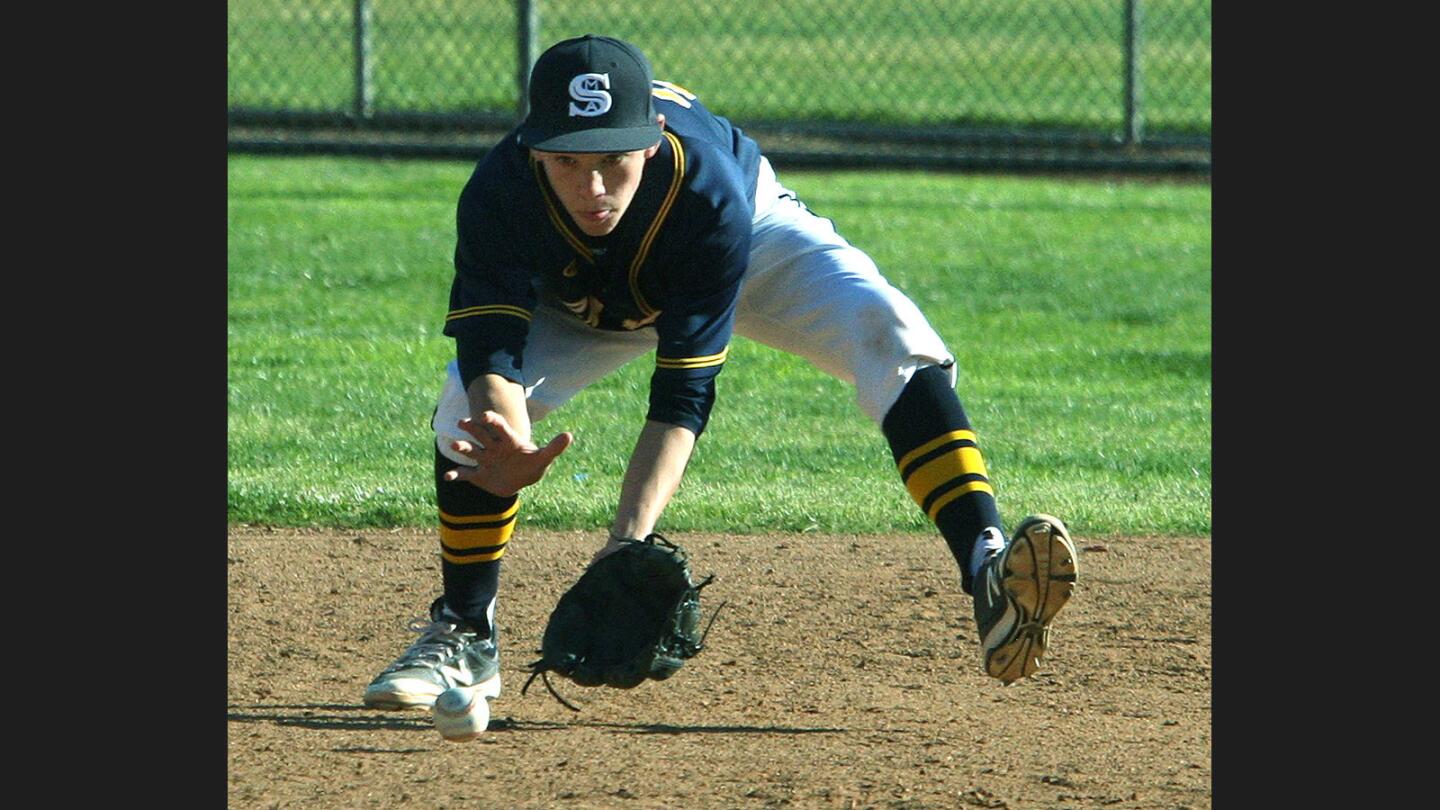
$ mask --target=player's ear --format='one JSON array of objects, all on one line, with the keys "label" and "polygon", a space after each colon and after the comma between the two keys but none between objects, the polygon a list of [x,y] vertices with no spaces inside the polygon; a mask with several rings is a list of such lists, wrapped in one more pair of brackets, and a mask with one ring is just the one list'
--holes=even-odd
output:
[{"label": "player's ear", "polygon": [[[648,160],[658,153],[660,143],[658,140],[655,145],[647,149],[644,154],[644,158]],[[665,117],[663,113],[657,113],[657,122],[663,131],[665,123]]]},{"label": "player's ear", "polygon": [[[644,155],[645,160],[649,160],[658,152],[660,141],[657,141],[655,145],[645,150]],[[665,123],[665,117],[663,113],[657,113],[657,122],[663,131]]]}]

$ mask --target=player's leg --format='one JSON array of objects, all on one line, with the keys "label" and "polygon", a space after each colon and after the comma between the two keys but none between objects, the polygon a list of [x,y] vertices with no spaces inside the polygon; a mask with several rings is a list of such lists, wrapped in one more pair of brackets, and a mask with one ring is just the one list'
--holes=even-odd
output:
[{"label": "player's leg", "polygon": [[[1026,523],[1013,544],[1017,552],[1007,557],[997,553],[1007,547],[993,491],[974,430],[955,390],[955,361],[917,307],[882,277],[871,259],[837,234],[829,221],[812,215],[782,188],[779,201],[757,218],[751,265],[737,312],[737,332],[806,358],[822,370],[855,385],[859,406],[882,430],[908,493],[939,529],[960,569],[962,589],[975,595],[977,581],[998,583],[1005,596],[975,601],[988,672],[1004,679],[1017,667],[994,664],[995,656],[1009,656],[1027,676],[1044,647],[1044,629],[1069,594],[1071,585],[1050,587],[1052,581],[1074,583],[1074,555],[1062,523],[1051,518],[1042,543],[1039,524]],[[1039,639],[1021,651],[1015,647],[1020,636]],[[1024,577],[1037,577],[1043,587],[1021,582]],[[1024,591],[1021,599],[1009,594],[1016,589]]]},{"label": "player's leg", "polygon": [[[456,426],[459,420],[471,414],[454,361],[447,367],[447,382],[431,424],[436,434],[437,463],[436,476],[445,605],[469,625],[483,632],[491,626],[502,558],[520,510],[520,496],[496,497],[466,482],[444,482],[443,472],[473,462],[449,447],[455,439],[475,440]],[[577,319],[543,307],[534,312],[525,354],[527,408],[533,425],[595,381],[655,346],[654,332],[607,332],[588,328]]]},{"label": "player's leg", "polygon": [[[737,333],[805,358],[830,375],[854,385],[859,407],[879,426],[889,444],[901,478],[915,502],[939,528],[961,571],[963,589],[969,594],[983,549],[1003,547],[1001,520],[972,426],[954,390],[956,371],[954,357],[914,303],[884,279],[870,257],[837,234],[831,222],[808,212],[798,201],[788,197],[778,201],[756,223],[751,259],[737,310]],[[766,193],[768,175],[763,170],[757,194]]]},{"label": "player's leg", "polygon": [[[471,461],[448,446],[455,439],[475,440],[456,425],[460,419],[471,415],[456,363],[452,361],[432,421],[435,437],[435,477],[443,592],[430,606],[429,620],[417,620],[410,625],[421,637],[371,682],[365,693],[365,704],[377,708],[421,708],[433,705],[435,698],[448,687],[482,685],[486,697],[499,695],[498,636],[494,621],[502,561],[522,507],[520,496],[498,497],[463,481],[445,482],[444,472]],[[654,346],[653,333],[608,333],[587,328],[571,317],[541,307],[533,316],[526,352],[526,391],[532,425],[575,395],[581,389]]]},{"label": "player's leg", "polygon": [[860,407],[882,430],[908,493],[942,533],[961,571],[963,589],[970,594],[975,572],[986,551],[1004,546],[999,512],[973,429],[954,389],[955,360],[913,303],[882,278],[869,257],[849,245],[823,220],[803,212],[756,231],[756,247],[736,316],[738,333],[805,358],[822,370],[854,386]]},{"label": "player's leg", "polygon": [[498,589],[500,562],[514,528],[519,505],[517,497],[501,498],[462,481],[444,481],[444,473],[459,466],[435,445],[433,470],[438,505],[443,594],[429,605],[428,618],[413,621],[410,628],[421,636],[370,682],[364,693],[365,706],[386,709],[429,708],[441,693],[454,686],[478,687],[484,697],[497,697],[500,691],[498,635],[494,623],[495,595]]}]

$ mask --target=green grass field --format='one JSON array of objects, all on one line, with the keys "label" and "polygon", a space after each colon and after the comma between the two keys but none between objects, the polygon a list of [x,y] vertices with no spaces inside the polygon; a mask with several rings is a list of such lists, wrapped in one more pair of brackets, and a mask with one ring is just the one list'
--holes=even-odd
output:
[{"label": "green grass field", "polygon": [[[603,32],[635,41],[648,53],[658,76],[688,86],[713,108],[740,123],[810,119],[891,124],[953,124],[1118,130],[1123,122],[1123,4],[1112,0],[1078,0],[1061,4],[1007,0],[733,0],[729,3],[610,0],[606,2],[539,2],[541,48],[568,36]],[[375,0],[372,26],[376,110],[392,112],[513,112],[515,108],[515,10],[510,0],[479,3],[445,0],[411,3]],[[228,105],[334,111],[349,109],[353,95],[352,7],[350,0],[317,0],[299,7],[279,0],[230,0],[228,18]],[[1143,108],[1148,131],[1208,135],[1211,124],[1211,8],[1208,0],[1146,0],[1141,37]]]},{"label": "green grass field", "polygon": [[[875,258],[892,282],[915,299],[961,361],[960,393],[975,426],[1006,518],[1040,510],[1059,514],[1086,536],[1211,532],[1210,186],[893,173],[788,172],[781,179]],[[429,419],[453,343],[441,333],[452,269],[454,201],[472,166],[467,163],[231,156],[228,165],[228,519],[234,523],[352,527],[431,526],[434,520]],[[931,531],[901,486],[883,439],[854,403],[851,390],[797,359],[738,338],[718,385],[721,398],[662,529],[728,531]],[[599,530],[610,521],[624,465],[645,411],[650,360],[647,356],[597,385],[536,427],[540,440],[569,429],[578,439],[542,484],[525,492],[524,521],[530,526]]]}]

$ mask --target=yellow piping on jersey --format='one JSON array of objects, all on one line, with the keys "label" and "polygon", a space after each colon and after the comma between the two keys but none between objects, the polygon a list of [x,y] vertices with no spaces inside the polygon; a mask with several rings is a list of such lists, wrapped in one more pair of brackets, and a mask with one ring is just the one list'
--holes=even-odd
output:
[{"label": "yellow piping on jersey", "polygon": [[659,80],[652,80],[652,95],[657,98],[668,100],[688,108],[693,107],[689,102],[697,98],[695,94],[680,85],[671,82]]},{"label": "yellow piping on jersey", "polygon": [[[682,95],[688,100],[698,98],[696,95],[674,82],[665,82],[658,79],[652,79],[649,84],[656,85],[649,89],[652,95],[660,95],[662,91],[669,91]],[[688,104],[684,107],[691,107]]]},{"label": "yellow piping on jersey", "polygon": [[652,91],[652,95],[657,98],[671,101],[686,108],[692,107],[689,101],[677,93],[666,89],[656,89]]},{"label": "yellow piping on jersey", "polygon": [[643,316],[654,316],[658,311],[649,305],[642,295],[639,286],[639,270],[646,258],[656,236],[678,195],[685,172],[685,157],[683,148],[678,138],[666,130],[663,135],[671,142],[674,162],[674,172],[669,190],[654,220],[647,231],[629,268],[629,283],[633,297]]},{"label": "yellow piping on jersey", "polygon": [[727,346],[722,352],[713,355],[689,358],[665,358],[656,356],[656,368],[679,369],[695,369],[715,366],[723,364],[728,356],[729,347]]},{"label": "yellow piping on jersey", "polygon": [[528,322],[532,317],[530,312],[522,308],[508,305],[487,305],[468,307],[451,311],[447,314],[446,321],[448,322],[465,318],[486,315],[506,315],[520,318]]}]

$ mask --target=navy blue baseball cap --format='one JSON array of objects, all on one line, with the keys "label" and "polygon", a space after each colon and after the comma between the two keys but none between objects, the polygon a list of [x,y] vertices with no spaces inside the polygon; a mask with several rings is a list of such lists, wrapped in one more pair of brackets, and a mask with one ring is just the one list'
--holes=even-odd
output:
[{"label": "navy blue baseball cap", "polygon": [[651,93],[652,68],[640,49],[622,40],[604,36],[588,35],[559,42],[540,55],[531,73],[529,88],[529,111],[517,134],[519,145],[542,151],[585,153],[637,151],[651,147],[662,137]]}]

